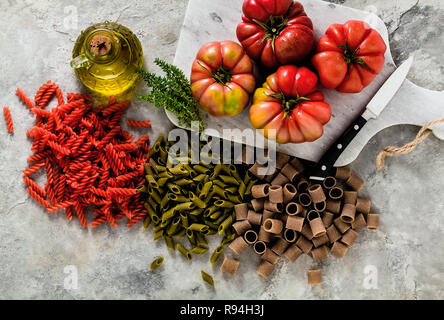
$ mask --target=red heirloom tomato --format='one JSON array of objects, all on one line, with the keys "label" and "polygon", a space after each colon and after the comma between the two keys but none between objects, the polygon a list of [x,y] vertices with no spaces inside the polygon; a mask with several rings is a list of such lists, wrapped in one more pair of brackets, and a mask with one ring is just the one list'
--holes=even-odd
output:
[{"label": "red heirloom tomato", "polygon": [[379,33],[364,22],[351,20],[342,25],[338,24],[333,24],[327,29],[326,34],[322,36],[317,46],[316,55],[312,58],[312,62],[318,72],[322,85],[326,88],[331,89],[335,88],[337,91],[347,93],[358,93],[372,82],[377,74],[381,72],[385,61],[384,54],[386,50],[386,45]]},{"label": "red heirloom tomato", "polygon": [[232,41],[223,41],[221,42],[211,42],[206,44],[200,49],[192,66],[191,77],[191,89],[194,97],[199,103],[202,109],[214,116],[234,116],[242,112],[249,103],[250,96],[254,91],[256,83],[253,73],[253,65],[251,60],[246,54],[240,45]]},{"label": "red heirloom tomato", "polygon": [[268,68],[274,68],[280,65],[297,63],[304,59],[311,51],[314,46],[314,39],[313,26],[311,21],[307,16],[302,5],[298,2],[291,0],[245,0],[243,4],[243,23],[240,23],[237,28],[237,37],[249,56],[263,65]]},{"label": "red heirloom tomato", "polygon": [[304,67],[299,68],[295,66],[290,65],[280,67],[277,72],[269,76],[263,86],[255,91],[253,103],[250,109],[250,120],[253,127],[257,129],[264,129],[264,134],[267,139],[275,139],[279,143],[295,143],[310,142],[320,138],[323,134],[323,126],[330,120],[331,114],[331,110],[329,104],[325,103],[323,94],[318,90],[317,85],[318,79],[315,73]]}]

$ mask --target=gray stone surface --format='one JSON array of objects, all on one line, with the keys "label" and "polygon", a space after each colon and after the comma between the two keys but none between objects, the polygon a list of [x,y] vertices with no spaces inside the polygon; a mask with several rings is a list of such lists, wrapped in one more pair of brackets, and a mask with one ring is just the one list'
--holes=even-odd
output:
[{"label": "gray stone surface", "polygon": [[[249,251],[240,257],[241,265],[237,277],[222,275],[217,266],[209,266],[207,255],[196,258],[189,264],[180,255],[168,252],[163,243],[153,243],[151,230],[143,233],[137,227],[128,230],[123,224],[117,228],[103,227],[96,230],[82,230],[77,221],[67,222],[64,216],[45,213],[26,193],[21,178],[21,172],[25,167],[31,144],[24,132],[33,124],[33,118],[15,96],[14,91],[18,86],[31,96],[41,84],[50,79],[60,84],[64,91],[78,91],[81,87],[68,64],[73,44],[81,29],[105,19],[117,21],[128,26],[139,36],[144,48],[147,67],[154,71],[151,61],[158,56],[172,61],[187,1],[182,0],[130,1],[54,1],[7,0],[0,3],[0,68],[2,75],[0,81],[1,105],[11,105],[16,131],[12,136],[5,133],[4,121],[0,122],[0,260],[0,298],[91,299],[195,299],[246,299],[250,298],[271,299],[378,299],[444,299],[444,252],[443,248],[444,172],[443,142],[433,137],[429,138],[411,154],[388,159],[385,170],[377,171],[374,162],[377,152],[386,145],[401,145],[413,139],[419,128],[407,126],[388,128],[372,139],[352,166],[367,182],[364,193],[371,198],[375,208],[381,215],[381,228],[377,231],[362,231],[357,242],[343,260],[331,257],[321,265],[325,284],[312,288],[307,285],[306,269],[317,266],[306,255],[293,264],[281,261],[271,279],[265,281],[254,274],[257,258]],[[361,9],[376,10],[390,28],[392,53],[397,64],[413,51],[418,55],[408,79],[429,89],[443,90],[443,2],[439,0],[395,1],[340,0],[335,2]],[[153,138],[171,128],[163,112],[136,100],[128,115],[153,119]],[[78,271],[78,289],[65,289],[64,282],[69,274],[66,266],[75,266]],[[376,267],[378,278],[377,289],[367,289],[364,285],[368,266]],[[201,268],[214,275],[217,289],[210,289],[199,277]],[[167,257],[163,266],[155,272],[149,271],[148,264],[159,255]]]}]

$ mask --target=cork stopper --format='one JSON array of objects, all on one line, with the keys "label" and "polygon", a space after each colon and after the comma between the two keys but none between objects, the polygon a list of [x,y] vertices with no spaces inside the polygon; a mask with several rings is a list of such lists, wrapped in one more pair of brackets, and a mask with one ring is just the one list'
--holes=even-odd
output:
[{"label": "cork stopper", "polygon": [[99,34],[100,35],[96,35],[91,39],[90,44],[91,50],[95,55],[100,56],[108,55],[111,49],[111,42],[108,36]]}]

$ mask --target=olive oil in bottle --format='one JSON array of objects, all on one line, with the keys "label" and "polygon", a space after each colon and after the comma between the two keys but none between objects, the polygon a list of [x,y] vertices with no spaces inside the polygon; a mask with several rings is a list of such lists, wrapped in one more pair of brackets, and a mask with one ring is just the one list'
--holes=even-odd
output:
[{"label": "olive oil in bottle", "polygon": [[71,64],[81,82],[92,92],[95,105],[106,105],[110,96],[115,96],[118,101],[130,100],[134,94],[139,77],[137,69],[142,68],[143,62],[143,52],[141,44],[137,37],[127,28],[117,23],[107,21],[93,25],[81,32],[75,44],[73,51],[73,58]]}]

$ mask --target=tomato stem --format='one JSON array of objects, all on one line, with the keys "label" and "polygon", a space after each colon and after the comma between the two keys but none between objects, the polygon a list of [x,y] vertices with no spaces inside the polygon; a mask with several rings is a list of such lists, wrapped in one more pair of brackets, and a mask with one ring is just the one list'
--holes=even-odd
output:
[{"label": "tomato stem", "polygon": [[261,43],[267,40],[271,40],[271,42],[273,53],[275,53],[275,41],[282,31],[287,27],[288,19],[286,16],[270,16],[270,17],[266,23],[264,23],[256,19],[253,19],[252,21],[263,28],[265,32],[265,35],[261,41]]},{"label": "tomato stem", "polygon": [[344,49],[344,59],[349,67],[350,64],[359,64],[368,69],[370,69],[366,62],[361,58],[357,57],[356,56],[356,55],[360,49],[358,46],[355,50],[351,50],[350,46],[347,40],[345,40],[345,45],[341,45],[337,47]]},{"label": "tomato stem", "polygon": [[296,98],[291,99],[287,100],[285,96],[282,92],[281,90],[281,93],[270,94],[266,94],[269,96],[273,98],[281,100],[281,103],[283,107],[284,111],[284,115],[283,119],[289,118],[288,119],[292,120],[289,115],[290,115],[295,107],[303,101],[311,101],[311,99],[303,96],[300,96],[297,90],[296,91]]},{"label": "tomato stem", "polygon": [[213,73],[207,68],[198,61],[198,64],[210,74],[216,82],[223,84],[223,85],[228,87],[226,84],[231,81],[232,76],[229,70],[225,69],[226,68],[221,67],[214,73]]}]

